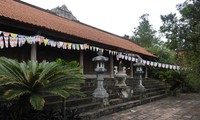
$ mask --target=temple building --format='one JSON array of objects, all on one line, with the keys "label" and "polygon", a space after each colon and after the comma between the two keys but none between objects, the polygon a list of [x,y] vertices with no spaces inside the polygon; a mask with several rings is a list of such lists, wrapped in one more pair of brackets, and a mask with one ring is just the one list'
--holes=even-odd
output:
[{"label": "temple building", "polygon": [[92,120],[101,116],[106,115],[157,100],[167,96],[167,91],[169,87],[161,81],[149,78],[150,79],[143,80],[143,78],[148,78],[148,67],[156,67],[175,70],[180,70],[181,66],[172,65],[158,62],[158,57],[149,52],[142,47],[122,37],[83,23],[79,21],[65,5],[50,10],[46,10],[18,0],[0,0],[0,56],[3,56],[21,61],[36,60],[40,62],[44,60],[47,61],[54,61],[59,58],[69,61],[77,60],[82,67],[81,72],[85,74],[84,82],[81,86],[80,91],[86,95],[83,97],[77,97],[73,96],[65,99],[56,95],[50,95],[52,94],[45,95],[45,107],[62,110],[63,116],[66,115],[65,111],[68,107],[72,110],[77,110],[81,112],[80,116],[85,120]]},{"label": "temple building", "polygon": [[[154,61],[158,59],[157,57],[140,46],[131,42],[124,38],[119,36],[102,30],[86,24],[82,23],[75,18],[67,8],[65,5],[56,8],[51,10],[52,11],[42,9],[40,8],[21,1],[5,0],[1,0],[0,3],[0,56],[7,56],[5,57],[21,60],[26,60],[30,59],[34,60],[43,61],[41,60],[53,61],[60,58],[70,61],[74,60],[78,61],[83,68],[82,72],[88,77],[95,77],[95,73],[94,70],[95,66],[91,59],[97,56],[98,51],[102,51],[104,56],[108,57],[109,61],[105,65],[107,70],[106,77],[113,77],[113,67],[118,65],[121,60],[123,65],[131,69],[127,69],[127,73],[129,77],[133,77],[134,68],[133,67],[133,63],[137,61],[137,57],[134,56],[140,56],[143,60],[148,61]],[[57,12],[56,14],[52,12],[51,11]],[[64,15],[60,13],[66,13]],[[67,18],[64,16],[68,16]]]}]

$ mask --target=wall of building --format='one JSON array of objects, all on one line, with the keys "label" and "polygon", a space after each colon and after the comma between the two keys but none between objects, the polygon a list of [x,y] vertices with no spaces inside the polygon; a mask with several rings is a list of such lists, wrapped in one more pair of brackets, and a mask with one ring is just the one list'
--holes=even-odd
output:
[{"label": "wall of building", "polygon": [[30,59],[30,54],[31,46],[27,44],[21,47],[15,47],[11,48],[11,47],[0,49],[0,56],[3,56],[8,58],[15,59],[20,61],[24,60],[25,61]]}]

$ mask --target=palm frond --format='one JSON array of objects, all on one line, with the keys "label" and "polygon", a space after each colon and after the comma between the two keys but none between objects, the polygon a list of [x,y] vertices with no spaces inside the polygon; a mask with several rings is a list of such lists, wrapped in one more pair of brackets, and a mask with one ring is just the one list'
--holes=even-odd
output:
[{"label": "palm frond", "polygon": [[42,110],[42,109],[44,106],[45,102],[44,98],[40,95],[36,94],[34,94],[30,96],[30,102],[33,108],[37,110]]},{"label": "palm frond", "polygon": [[60,97],[66,98],[70,96],[70,95],[66,90],[62,89],[58,89],[54,88],[55,89],[51,89],[47,91],[45,91],[56,95],[62,96]]},{"label": "palm frond", "polygon": [[33,107],[34,109],[38,109],[38,110],[43,108],[45,100],[41,97],[45,93],[50,93],[58,95],[65,98],[69,97],[71,95],[81,95],[80,88],[80,84],[84,82],[83,79],[83,75],[80,71],[80,67],[75,63],[71,64],[66,62],[66,64],[65,65],[59,64],[55,62],[46,62],[44,61],[40,63],[36,62],[38,61],[19,62],[15,60],[9,59],[4,57],[0,57],[0,88],[3,92],[4,94],[3,96],[7,99],[12,99],[25,96],[28,95],[29,101]]},{"label": "palm frond", "polygon": [[14,89],[16,90],[10,89],[8,90],[4,93],[3,97],[9,100],[13,99],[20,96],[26,94],[31,92],[27,90],[18,90]]},{"label": "palm frond", "polygon": [[10,78],[14,79],[18,81],[20,81],[24,79],[20,72],[19,63],[13,60],[8,59],[3,57],[0,57],[0,75],[6,78]]}]

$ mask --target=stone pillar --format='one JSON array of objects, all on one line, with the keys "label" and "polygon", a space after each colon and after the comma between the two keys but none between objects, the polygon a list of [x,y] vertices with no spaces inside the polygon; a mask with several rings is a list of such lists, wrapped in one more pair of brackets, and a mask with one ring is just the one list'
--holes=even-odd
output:
[{"label": "stone pillar", "polygon": [[80,57],[79,61],[81,68],[82,66],[81,73],[85,72],[84,71],[83,67],[84,61],[84,54],[82,50],[80,52]]},{"label": "stone pillar", "polygon": [[148,68],[146,64],[145,69],[145,79],[148,79]]},{"label": "stone pillar", "polygon": [[36,61],[37,59],[37,45],[36,44],[32,44],[31,47],[31,56],[30,54],[31,60],[32,60]]},{"label": "stone pillar", "polygon": [[134,64],[134,65],[136,68],[135,74],[138,80],[137,79],[137,84],[135,88],[135,91],[141,93],[145,92],[146,90],[142,83],[142,74],[144,73],[142,69],[144,65],[141,61],[141,58],[139,58],[137,63]]},{"label": "stone pillar", "polygon": [[110,55],[110,77],[113,78],[114,78],[114,68],[113,59],[113,55]]},{"label": "stone pillar", "polygon": [[133,78],[133,62],[131,60],[130,65],[130,77]]},{"label": "stone pillar", "polygon": [[91,60],[95,62],[96,62],[96,66],[95,71],[97,74],[97,87],[94,91],[93,94],[94,98],[102,99],[110,97],[109,96],[109,95],[105,89],[103,83],[104,79],[103,74],[104,73],[107,71],[105,67],[105,62],[108,61],[108,58],[101,55],[103,55],[103,52],[99,52],[97,57],[95,57]]}]

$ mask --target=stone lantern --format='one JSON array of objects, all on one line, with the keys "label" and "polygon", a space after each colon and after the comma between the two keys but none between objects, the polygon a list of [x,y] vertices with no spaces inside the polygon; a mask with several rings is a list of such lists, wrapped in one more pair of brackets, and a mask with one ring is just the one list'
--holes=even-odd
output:
[{"label": "stone lantern", "polygon": [[137,92],[141,92],[140,93],[147,91],[146,90],[142,83],[142,74],[144,73],[142,69],[142,67],[145,65],[142,63],[142,59],[140,58],[139,57],[137,63],[134,64],[134,65],[136,68],[135,75],[137,76],[138,80],[137,84],[135,88],[136,93]]},{"label": "stone lantern", "polygon": [[109,60],[107,59],[109,58],[102,56],[104,54],[100,51],[98,54],[98,56],[93,58],[92,61],[96,62],[96,66],[95,71],[97,74],[97,88],[94,90],[93,95],[95,98],[108,98],[109,95],[108,94],[103,85],[104,78],[103,77],[103,73],[107,71],[105,67],[105,62]]},{"label": "stone lantern", "polygon": [[123,87],[127,86],[125,82],[126,80],[127,75],[126,72],[126,67],[122,66],[122,62],[120,61],[119,65],[119,70],[117,70],[118,67],[116,66],[114,66],[114,74],[115,82],[115,86],[122,87]]}]

